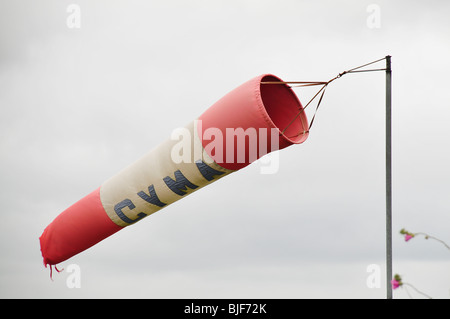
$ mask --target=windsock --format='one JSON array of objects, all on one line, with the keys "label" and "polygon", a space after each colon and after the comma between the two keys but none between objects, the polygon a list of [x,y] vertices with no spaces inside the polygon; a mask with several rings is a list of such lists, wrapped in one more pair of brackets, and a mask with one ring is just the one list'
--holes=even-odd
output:
[{"label": "windsock", "polygon": [[305,141],[308,135],[308,121],[300,101],[290,87],[275,75],[265,74],[252,79],[236,88],[215,103],[196,119],[185,126],[173,131],[172,136],[135,162],[105,182],[98,188],[59,214],[45,229],[40,238],[40,244],[44,265],[56,265],[89,248],[127,226],[131,225],[197,190],[247,166],[266,154]]}]

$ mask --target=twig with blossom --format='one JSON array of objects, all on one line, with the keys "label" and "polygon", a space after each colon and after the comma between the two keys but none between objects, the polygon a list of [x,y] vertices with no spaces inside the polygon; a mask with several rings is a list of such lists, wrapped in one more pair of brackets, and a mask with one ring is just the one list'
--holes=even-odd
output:
[{"label": "twig with blossom", "polygon": [[[405,287],[405,290],[410,297],[412,297],[409,292],[406,288],[406,286],[413,288],[416,292],[430,299],[433,299],[430,296],[420,291],[415,287],[412,285],[408,283],[404,283],[401,277],[397,273],[391,281],[392,289],[396,289],[400,287]],[[442,240],[422,232],[413,233],[408,231],[403,228],[403,229],[400,230],[400,234],[404,235],[404,238],[406,242],[419,235],[422,235],[427,239],[431,238],[441,243],[449,250],[450,250],[450,246],[445,242]]]},{"label": "twig with blossom", "polygon": [[405,235],[405,241],[408,241],[416,236],[421,235],[422,235],[426,238],[424,239],[433,239],[441,243],[449,250],[450,250],[450,246],[445,242],[442,240],[435,237],[429,235],[425,233],[420,232],[414,233],[408,231],[403,228],[403,229],[400,230],[400,234]]},{"label": "twig with blossom", "polygon": [[[429,299],[433,299],[430,296],[422,292],[415,287],[411,284],[403,282],[401,276],[397,274],[395,274],[394,279],[391,280],[391,284],[393,289],[396,289],[400,287],[405,287],[406,290],[406,286],[413,288],[416,292],[424,296]],[[410,297],[412,297],[411,296],[407,290],[406,291]]]}]

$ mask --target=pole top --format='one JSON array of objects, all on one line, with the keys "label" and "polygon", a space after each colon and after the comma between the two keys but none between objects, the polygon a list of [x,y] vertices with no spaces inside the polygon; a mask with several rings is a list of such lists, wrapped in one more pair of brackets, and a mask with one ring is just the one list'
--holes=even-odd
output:
[{"label": "pole top", "polygon": [[391,57],[392,56],[388,55],[384,58],[386,58],[386,72],[390,72],[392,71],[391,66]]}]

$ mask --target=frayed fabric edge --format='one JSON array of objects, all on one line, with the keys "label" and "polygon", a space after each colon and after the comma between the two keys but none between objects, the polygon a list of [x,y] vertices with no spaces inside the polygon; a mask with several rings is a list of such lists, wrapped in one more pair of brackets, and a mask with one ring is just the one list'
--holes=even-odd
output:
[{"label": "frayed fabric edge", "polygon": [[60,270],[58,269],[56,265],[48,264],[46,264],[44,263],[45,268],[47,268],[47,265],[51,266],[49,267],[50,269],[50,278],[53,282],[53,268],[52,268],[53,266],[58,273],[59,273],[65,270],[64,269],[64,268]]}]

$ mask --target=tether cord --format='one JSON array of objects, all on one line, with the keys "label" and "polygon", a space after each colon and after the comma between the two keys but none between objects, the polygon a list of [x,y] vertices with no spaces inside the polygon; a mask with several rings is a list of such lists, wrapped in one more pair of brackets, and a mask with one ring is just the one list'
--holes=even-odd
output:
[{"label": "tether cord", "polygon": [[296,115],[288,124],[282,131],[281,134],[284,134],[285,132],[290,126],[304,111],[319,94],[322,93],[317,103],[315,111],[306,131],[302,131],[295,135],[289,137],[295,137],[304,134],[309,133],[324,95],[326,88],[330,83],[346,74],[351,73],[369,72],[376,71],[384,71],[387,69],[378,69],[358,70],[367,66],[381,61],[386,59],[386,57],[354,68],[353,68],[338,74],[338,75],[326,82],[318,81],[273,81],[261,82],[261,84],[287,84],[291,88],[300,87],[317,86],[321,85],[322,86],[319,90],[310,100],[304,107],[302,107]]}]

